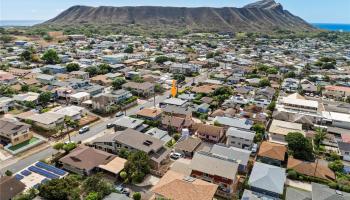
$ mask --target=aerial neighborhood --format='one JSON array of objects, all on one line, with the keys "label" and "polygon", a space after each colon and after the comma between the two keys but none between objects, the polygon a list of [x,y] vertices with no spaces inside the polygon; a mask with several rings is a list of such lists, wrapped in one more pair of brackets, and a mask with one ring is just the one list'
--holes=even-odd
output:
[{"label": "aerial neighborhood", "polygon": [[73,200],[78,199],[99,200],[126,199],[165,200],[207,200],[220,199],[265,200],[350,200],[350,61],[349,36],[329,32],[291,37],[288,33],[272,35],[249,33],[193,33],[175,37],[157,37],[128,34],[109,34],[103,35],[47,31],[42,38],[8,29],[2,29],[0,47],[0,200],[21,199]]}]

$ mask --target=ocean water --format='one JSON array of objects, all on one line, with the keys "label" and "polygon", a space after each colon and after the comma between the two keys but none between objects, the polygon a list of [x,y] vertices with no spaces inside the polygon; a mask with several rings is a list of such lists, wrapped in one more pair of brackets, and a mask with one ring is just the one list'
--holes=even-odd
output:
[{"label": "ocean water", "polygon": [[316,27],[321,29],[333,31],[337,31],[350,32],[350,24],[339,24],[323,23],[313,23],[312,25]]},{"label": "ocean water", "polygon": [[19,26],[32,26],[36,24],[38,24],[44,21],[45,20],[0,20],[0,27],[4,27]]}]

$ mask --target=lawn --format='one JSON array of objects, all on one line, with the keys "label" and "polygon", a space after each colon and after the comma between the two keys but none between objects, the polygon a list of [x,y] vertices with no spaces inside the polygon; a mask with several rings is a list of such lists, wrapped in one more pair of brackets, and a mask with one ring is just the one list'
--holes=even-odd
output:
[{"label": "lawn", "polygon": [[35,137],[31,138],[31,139],[18,144],[10,147],[8,149],[12,151],[17,151],[17,150],[22,148],[33,143],[36,143],[39,139]]}]

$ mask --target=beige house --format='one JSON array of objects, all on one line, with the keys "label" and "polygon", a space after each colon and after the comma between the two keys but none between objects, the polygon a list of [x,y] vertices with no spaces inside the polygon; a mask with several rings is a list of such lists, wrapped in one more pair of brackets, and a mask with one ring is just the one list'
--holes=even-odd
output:
[{"label": "beige house", "polygon": [[23,123],[17,121],[13,119],[9,119],[3,118],[4,119],[0,119],[0,142],[11,143],[12,145],[16,145],[32,138],[33,137],[33,133],[29,131],[30,125]]},{"label": "beige house", "polygon": [[272,120],[270,127],[268,131],[270,141],[273,142],[279,143],[286,144],[285,138],[288,133],[293,132],[297,132],[302,133],[305,137],[305,133],[302,128],[302,124],[284,121],[273,119],[275,120]]}]

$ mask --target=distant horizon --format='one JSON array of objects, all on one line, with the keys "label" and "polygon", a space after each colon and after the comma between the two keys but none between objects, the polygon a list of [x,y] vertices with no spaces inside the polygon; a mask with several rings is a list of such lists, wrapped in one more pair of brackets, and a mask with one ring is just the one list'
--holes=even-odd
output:
[{"label": "distant horizon", "polygon": [[[133,0],[124,1],[106,0],[101,0],[97,1],[93,0],[71,0],[49,1],[44,2],[41,0],[3,0],[0,9],[0,20],[48,20],[53,18],[70,7],[79,5],[96,7],[103,6],[121,7],[130,6],[151,6],[174,7],[187,7],[191,8],[196,7],[212,7],[216,8],[229,7],[233,7],[240,8],[246,5],[258,1],[256,0],[190,0],[192,1],[184,0]],[[350,24],[350,17],[349,12],[350,4],[350,0],[334,0],[330,1],[308,0],[275,0],[276,2],[281,4],[285,10],[286,10],[310,23],[322,23],[345,24]]]}]

